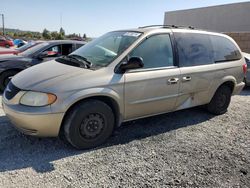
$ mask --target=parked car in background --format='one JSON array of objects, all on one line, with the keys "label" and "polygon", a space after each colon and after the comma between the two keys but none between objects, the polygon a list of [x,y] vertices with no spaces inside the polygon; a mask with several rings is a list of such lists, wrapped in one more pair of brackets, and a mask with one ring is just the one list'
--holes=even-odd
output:
[{"label": "parked car in background", "polygon": [[69,54],[80,47],[86,43],[84,42],[68,40],[59,40],[57,41],[49,41],[38,44],[16,55],[5,55],[7,56],[1,55],[0,58],[0,90],[4,90],[10,80],[14,75],[23,70],[34,65],[51,60],[58,57]]},{"label": "parked car in background", "polygon": [[14,46],[14,45],[13,41],[5,37],[0,37],[0,47],[3,47],[8,48]]},{"label": "parked car in background", "polygon": [[22,52],[30,48],[43,42],[44,41],[31,41],[26,44],[18,48],[12,49],[8,48],[10,49],[2,48],[4,49],[0,49],[0,55],[14,54],[17,55],[17,54]]},{"label": "parked car in background", "polygon": [[0,47],[0,55],[13,54],[15,54],[17,52],[16,48],[8,48]]},{"label": "parked car in background", "polygon": [[243,56],[244,56],[247,63],[247,74],[245,80],[246,85],[249,86],[250,86],[250,54],[246,53],[243,52]]},{"label": "parked car in background", "polygon": [[27,44],[27,42],[21,39],[14,39],[13,42],[15,46],[19,48],[20,47],[26,44]]},{"label": "parked car in background", "polygon": [[20,131],[30,135],[55,137],[62,134],[70,144],[79,149],[93,148],[101,144],[112,134],[113,130],[123,122],[145,117],[188,108],[204,104],[209,112],[216,115],[222,114],[226,112],[231,100],[231,96],[240,92],[245,85],[243,81],[246,71],[246,63],[238,46],[232,38],[222,34],[191,29],[166,26],[161,27],[145,27],[137,29],[111,32],[87,44],[69,55],[25,70],[14,77],[9,84],[3,95],[3,108],[6,114]]}]

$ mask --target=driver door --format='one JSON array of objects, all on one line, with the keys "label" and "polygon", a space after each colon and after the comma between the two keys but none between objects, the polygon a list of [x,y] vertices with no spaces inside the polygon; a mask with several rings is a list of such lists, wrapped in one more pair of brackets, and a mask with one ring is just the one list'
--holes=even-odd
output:
[{"label": "driver door", "polygon": [[173,110],[175,106],[178,96],[179,86],[180,72],[179,68],[175,65],[174,58],[170,36],[169,34],[158,34],[147,38],[128,55],[131,57],[140,57],[143,59],[144,67],[140,69],[135,70],[131,70],[125,73],[125,118],[126,120],[168,112]]}]

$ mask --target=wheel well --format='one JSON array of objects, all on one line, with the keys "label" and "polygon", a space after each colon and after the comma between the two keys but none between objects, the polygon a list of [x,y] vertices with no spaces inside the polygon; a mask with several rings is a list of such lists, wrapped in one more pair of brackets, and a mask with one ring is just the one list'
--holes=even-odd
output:
[{"label": "wheel well", "polygon": [[232,92],[233,92],[235,85],[236,84],[232,81],[226,81],[228,82],[224,82],[220,87],[223,85],[225,85],[229,87],[231,91]]},{"label": "wheel well", "polygon": [[98,100],[103,102],[109,106],[112,110],[114,114],[115,118],[115,122],[116,126],[118,126],[120,122],[120,112],[118,103],[112,98],[107,96],[93,96],[95,97],[91,97],[85,98],[76,102],[70,106],[66,112],[62,121],[62,123],[60,129],[60,133],[58,134],[62,135],[64,120],[65,122],[65,118],[67,115],[74,107],[75,106],[80,103],[86,101],[90,100],[90,99],[94,100]]},{"label": "wheel well", "polygon": [[1,75],[6,72],[12,71],[16,71],[17,73],[22,71],[24,69],[12,68],[14,69],[10,69],[4,70],[5,71],[1,72]]}]

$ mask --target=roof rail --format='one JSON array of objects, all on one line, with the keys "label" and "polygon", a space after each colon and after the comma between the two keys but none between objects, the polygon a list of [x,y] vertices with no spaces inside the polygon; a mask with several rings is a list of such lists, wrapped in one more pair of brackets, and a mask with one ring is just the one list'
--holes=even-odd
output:
[{"label": "roof rail", "polygon": [[173,25],[149,25],[147,26],[139,27],[139,29],[147,28],[154,27],[171,28],[176,28],[191,29],[196,29],[192,26],[187,26]]}]

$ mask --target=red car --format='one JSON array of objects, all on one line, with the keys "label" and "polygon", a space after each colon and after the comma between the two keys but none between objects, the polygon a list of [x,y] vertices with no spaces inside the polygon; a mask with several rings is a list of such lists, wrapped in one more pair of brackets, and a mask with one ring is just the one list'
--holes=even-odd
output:
[{"label": "red car", "polygon": [[3,47],[9,48],[10,47],[14,46],[14,45],[13,41],[3,37],[1,37],[0,40],[0,46]]},{"label": "red car", "polygon": [[17,54],[22,52],[41,43],[43,42],[41,41],[37,42],[30,42],[18,48],[14,49],[0,49],[0,55],[14,54],[18,55]]}]

